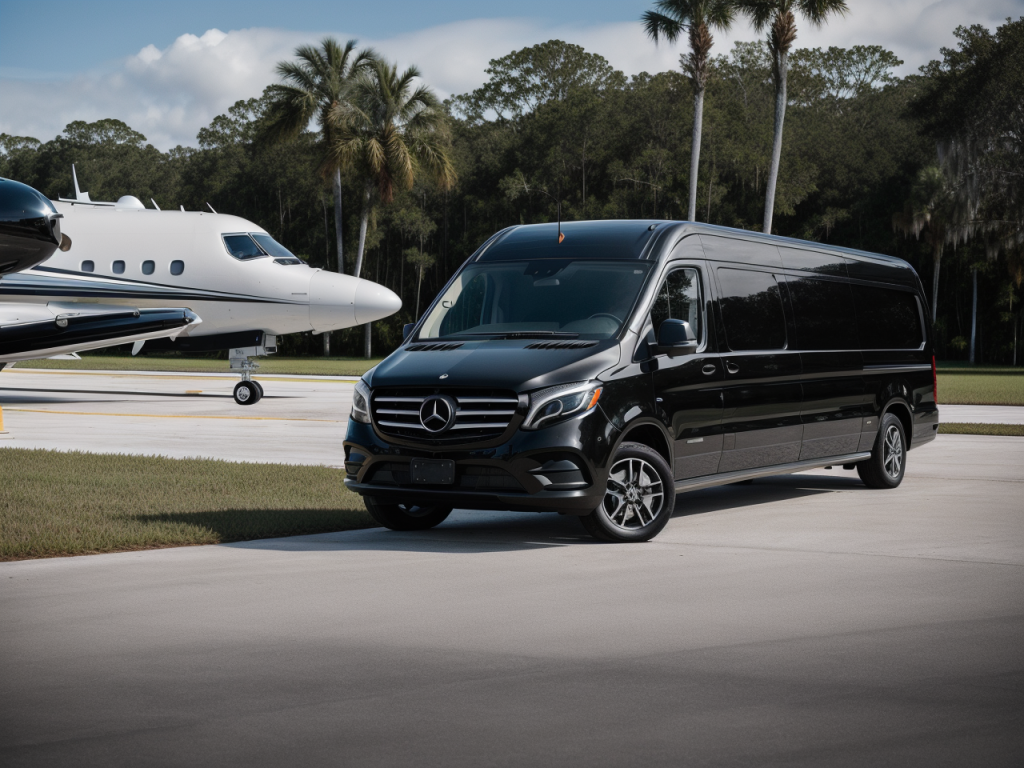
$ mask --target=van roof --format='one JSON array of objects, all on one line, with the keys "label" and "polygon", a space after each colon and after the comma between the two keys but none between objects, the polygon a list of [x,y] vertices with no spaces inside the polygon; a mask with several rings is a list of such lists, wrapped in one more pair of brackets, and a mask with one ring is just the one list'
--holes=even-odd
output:
[{"label": "van roof", "polygon": [[565,239],[558,241],[558,225],[554,223],[512,226],[499,232],[481,246],[473,261],[496,261],[557,258],[572,259],[658,259],[681,238],[690,234],[710,235],[832,254],[845,260],[850,277],[911,285],[917,285],[917,275],[909,263],[899,258],[845,247],[696,222],[664,220],[594,220],[562,222],[561,229]]}]

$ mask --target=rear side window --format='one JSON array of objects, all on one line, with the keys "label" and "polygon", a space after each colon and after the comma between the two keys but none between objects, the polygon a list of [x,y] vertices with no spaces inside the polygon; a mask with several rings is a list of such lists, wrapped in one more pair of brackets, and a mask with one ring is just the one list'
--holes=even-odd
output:
[{"label": "rear side window", "polygon": [[848,283],[816,279],[787,277],[796,321],[797,344],[801,350],[847,350],[860,349],[857,331],[857,321],[851,289]]},{"label": "rear side window", "polygon": [[920,314],[915,296],[909,292],[854,284],[852,288],[856,305],[861,344],[864,349],[918,349],[923,341]]},{"label": "rear side window", "polygon": [[234,258],[241,260],[246,260],[263,257],[265,253],[248,234],[223,235],[223,240],[228,251]]},{"label": "rear side window", "polygon": [[652,324],[656,335],[663,321],[670,318],[687,321],[699,342],[703,340],[700,279],[698,271],[692,268],[675,269],[668,275],[659,292],[651,313]]},{"label": "rear side window", "polygon": [[728,346],[732,351],[763,350],[780,350],[786,348],[786,322],[779,288],[774,276],[768,273],[724,268],[719,268],[718,275],[722,290],[721,308]]}]

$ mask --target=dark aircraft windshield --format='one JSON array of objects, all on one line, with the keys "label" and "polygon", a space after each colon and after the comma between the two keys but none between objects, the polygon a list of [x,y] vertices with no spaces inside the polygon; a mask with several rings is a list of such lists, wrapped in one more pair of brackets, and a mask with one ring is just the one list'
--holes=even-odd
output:
[{"label": "dark aircraft windshield", "polygon": [[435,305],[422,326],[419,338],[473,337],[488,338],[516,337],[605,339],[616,335],[629,316],[651,269],[649,263],[584,260],[546,260],[479,263],[469,266],[460,273]]}]

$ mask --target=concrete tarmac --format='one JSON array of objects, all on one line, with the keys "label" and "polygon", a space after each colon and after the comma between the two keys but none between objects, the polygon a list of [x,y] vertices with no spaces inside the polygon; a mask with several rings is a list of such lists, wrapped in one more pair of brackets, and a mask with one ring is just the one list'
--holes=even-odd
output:
[{"label": "concrete tarmac", "polygon": [[[16,368],[0,372],[0,403],[7,432],[0,446],[168,456],[172,458],[203,457],[235,461],[342,466],[342,446],[356,377],[257,376],[267,395],[254,406],[237,406],[231,395],[239,377],[226,374],[195,374],[48,370]],[[1024,406],[939,406],[942,421],[1024,424]]]},{"label": "concrete tarmac", "polygon": [[231,395],[239,377],[228,374],[201,374],[13,369],[0,372],[0,401],[8,434],[0,446],[167,456],[171,458],[202,457],[246,462],[343,465],[343,440],[356,377],[256,376],[266,394],[256,405],[239,406]]},{"label": "concrete tarmac", "polygon": [[434,531],[411,534],[372,530],[224,545],[0,564],[0,765],[14,766],[282,765],[329,766],[1021,766],[1024,753],[1024,439],[945,435],[909,455],[907,478],[896,491],[868,491],[851,472],[821,471],[681,495],[675,517],[655,542],[607,546],[586,538],[576,520],[550,515],[458,512]]}]

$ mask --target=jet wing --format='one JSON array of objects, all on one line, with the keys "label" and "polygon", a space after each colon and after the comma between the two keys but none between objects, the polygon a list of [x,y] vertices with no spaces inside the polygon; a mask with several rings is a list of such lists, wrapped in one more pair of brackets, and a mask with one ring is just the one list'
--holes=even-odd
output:
[{"label": "jet wing", "polygon": [[200,323],[201,319],[187,308],[136,309],[131,307],[82,304],[78,306],[0,303],[0,363],[37,359],[157,338],[175,338],[183,331]]}]

